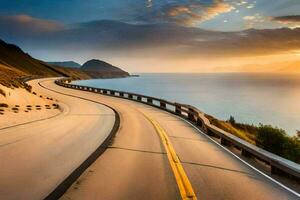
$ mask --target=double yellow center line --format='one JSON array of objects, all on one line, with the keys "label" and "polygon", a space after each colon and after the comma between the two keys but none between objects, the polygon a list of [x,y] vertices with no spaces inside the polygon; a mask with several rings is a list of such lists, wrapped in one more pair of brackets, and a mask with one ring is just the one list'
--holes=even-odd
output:
[{"label": "double yellow center line", "polygon": [[151,123],[154,127],[161,139],[167,154],[168,159],[175,177],[181,196],[183,200],[197,200],[197,198],[195,194],[191,184],[186,174],[178,157],[175,151],[173,146],[170,141],[166,133],[162,127],[160,126],[158,122],[148,116],[144,113],[143,114]]}]

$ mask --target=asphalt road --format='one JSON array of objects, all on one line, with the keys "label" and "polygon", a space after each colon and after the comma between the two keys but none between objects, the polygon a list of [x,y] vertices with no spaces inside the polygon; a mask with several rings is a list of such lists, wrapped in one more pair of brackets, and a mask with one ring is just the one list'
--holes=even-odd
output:
[{"label": "asphalt road", "polygon": [[245,200],[250,200],[299,199],[299,197],[259,173],[255,170],[239,160],[189,124],[176,116],[161,110],[133,101],[86,92],[53,86],[57,90],[74,95],[77,95],[110,105],[118,111],[121,117],[121,127],[111,146],[78,180],[67,192],[61,199],[103,199],[107,200],[124,199],[181,199],[175,179],[167,161],[167,156],[160,140],[154,128],[151,123],[142,113],[156,120],[165,131],[174,147],[177,154],[189,179],[198,199],[207,199],[216,200],[220,199]]},{"label": "asphalt road", "polygon": [[[0,138],[4,135],[10,135],[5,143],[0,139],[0,171],[0,199],[38,199],[44,196],[46,192],[53,188],[53,183],[63,179],[71,168],[82,161],[89,151],[99,144],[113,124],[113,119],[112,111],[104,106],[75,98],[67,95],[82,97],[111,106],[119,113],[121,120],[120,128],[111,145],[85,172],[70,188],[61,199],[79,199],[98,200],[135,199],[140,200],[181,199],[180,193],[164,147],[156,129],[145,115],[157,121],[168,136],[182,164],[184,170],[198,199],[230,199],[237,200],[300,199],[298,197],[251,168],[245,164],[184,121],[171,114],[149,106],[132,101],[64,88],[54,84],[51,79],[40,84],[49,89],[39,88],[40,91],[61,100],[69,108],[67,113],[49,121],[34,123],[27,128],[11,130],[10,134],[0,133]],[[39,87],[34,80],[33,87]]]},{"label": "asphalt road", "polygon": [[45,94],[59,100],[60,105],[64,111],[59,115],[53,118],[0,130],[0,200],[24,200],[43,199],[75,169],[102,143],[110,132],[115,122],[115,113],[109,108],[99,104],[84,100],[55,93],[38,86],[37,81],[32,81],[29,83],[33,86],[33,90],[39,94]]}]

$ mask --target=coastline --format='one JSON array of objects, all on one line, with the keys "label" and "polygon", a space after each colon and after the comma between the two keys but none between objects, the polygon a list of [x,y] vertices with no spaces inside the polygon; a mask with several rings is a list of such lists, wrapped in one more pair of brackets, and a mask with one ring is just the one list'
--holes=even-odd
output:
[{"label": "coastline", "polygon": [[[251,144],[256,145],[262,147],[264,147],[264,146],[260,144],[261,142],[256,138],[258,138],[257,134],[260,129],[261,125],[255,125],[247,123],[241,123],[237,122],[235,123],[231,123],[227,120],[221,120],[211,116],[205,114],[208,119],[209,119],[211,123],[224,131],[228,132],[233,135],[241,139],[250,143]],[[297,148],[296,146],[300,144],[298,141],[297,136],[296,134],[291,136],[286,134],[286,132],[282,131],[280,131],[282,136],[282,142],[291,143],[295,143],[296,144],[292,147],[296,153],[297,155]],[[119,85],[114,83],[114,79],[111,81],[108,80],[108,82],[102,85],[106,86],[110,84],[114,86],[109,88],[105,87],[104,86],[105,89],[110,90],[115,87]],[[292,156],[293,158],[288,154],[284,153],[279,153],[281,156],[292,159],[297,162],[298,162],[299,164],[300,160],[295,160],[299,156]],[[87,80],[87,82],[83,81],[84,82],[75,82],[75,84],[83,85],[88,86],[92,86],[88,83],[92,83],[94,80]],[[272,128],[272,132],[279,130],[282,130],[273,125]],[[101,81],[98,83],[96,79],[95,78],[95,84],[100,84],[105,82]],[[126,83],[121,87],[127,87]],[[128,92],[127,90],[123,90],[124,92]],[[275,153],[277,152],[272,150],[274,154]],[[91,85],[93,86],[97,88],[97,86]],[[235,118],[238,120],[239,122],[239,118]],[[267,147],[265,147],[269,150],[271,150]],[[143,78],[145,77],[140,77]],[[135,93],[134,91],[133,94]],[[143,94],[145,93],[140,93]]]}]

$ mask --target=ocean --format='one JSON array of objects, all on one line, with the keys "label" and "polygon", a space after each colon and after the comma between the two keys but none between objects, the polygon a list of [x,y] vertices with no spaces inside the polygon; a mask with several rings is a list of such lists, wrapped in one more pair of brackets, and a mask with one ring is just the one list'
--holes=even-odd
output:
[{"label": "ocean", "polygon": [[296,130],[300,130],[300,75],[292,74],[257,74],[253,73],[249,74],[245,73],[221,74],[173,74],[139,74],[139,77],[135,77],[112,79],[98,79],[78,81],[75,83],[77,84],[95,87],[119,90],[143,94],[192,105],[206,113],[220,119],[227,120],[231,115],[239,122],[258,125],[260,123],[273,125],[286,130],[289,135],[294,135]]}]

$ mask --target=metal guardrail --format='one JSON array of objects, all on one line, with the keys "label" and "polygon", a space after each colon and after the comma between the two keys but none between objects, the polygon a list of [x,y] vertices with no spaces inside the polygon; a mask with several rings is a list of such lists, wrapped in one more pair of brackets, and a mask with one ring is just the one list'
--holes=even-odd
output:
[{"label": "metal guardrail", "polygon": [[162,99],[144,95],[133,93],[121,91],[106,89],[83,86],[78,85],[70,84],[71,80],[67,79],[59,79],[55,81],[56,84],[64,87],[69,88],[97,93],[105,95],[117,97],[131,100],[150,105],[155,107],[169,112],[184,118],[195,125],[199,128],[205,133],[210,136],[214,136],[220,138],[222,145],[227,146],[231,145],[241,150],[241,155],[248,157],[253,157],[258,159],[271,166],[271,174],[276,174],[285,175],[291,178],[296,180],[300,180],[300,165],[296,163],[286,159],[264,150],[241,139],[211,124],[209,120],[205,116],[205,114],[196,108],[192,106],[184,104],[169,101]]}]

